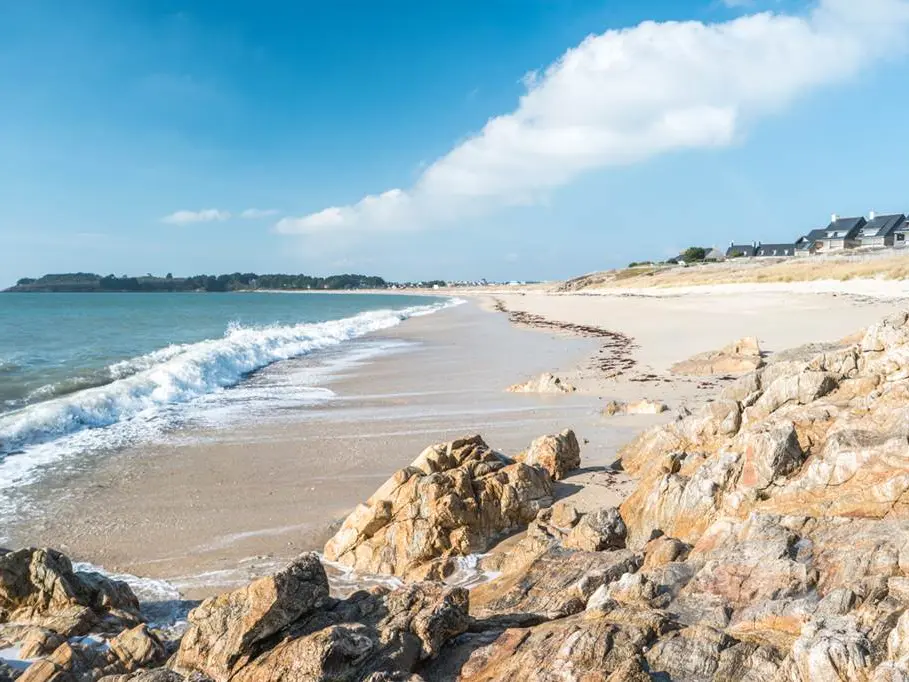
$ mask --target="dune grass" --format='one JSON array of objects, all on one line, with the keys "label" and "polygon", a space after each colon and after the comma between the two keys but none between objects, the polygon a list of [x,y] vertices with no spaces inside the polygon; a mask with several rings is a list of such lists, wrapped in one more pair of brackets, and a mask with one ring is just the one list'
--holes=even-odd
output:
[{"label": "dune grass", "polygon": [[827,280],[846,281],[856,279],[909,280],[909,249],[897,252],[854,253],[817,257],[802,257],[786,259],[737,259],[725,262],[678,267],[629,268],[586,275],[563,285],[563,289],[662,287],[674,287],[740,283],[782,283]]}]

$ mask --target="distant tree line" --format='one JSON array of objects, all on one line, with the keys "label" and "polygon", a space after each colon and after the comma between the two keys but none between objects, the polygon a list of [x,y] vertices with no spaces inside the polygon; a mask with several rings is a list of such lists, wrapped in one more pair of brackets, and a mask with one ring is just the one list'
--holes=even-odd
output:
[{"label": "distant tree line", "polygon": [[198,275],[182,278],[168,273],[164,278],[151,275],[139,277],[109,275],[105,276],[89,273],[47,274],[38,279],[22,278],[8,291],[107,292],[193,292],[197,291],[216,292],[266,290],[336,290],[383,289],[390,285],[381,277],[352,274],[333,275],[326,277],[303,275],[238,273],[214,275]]}]

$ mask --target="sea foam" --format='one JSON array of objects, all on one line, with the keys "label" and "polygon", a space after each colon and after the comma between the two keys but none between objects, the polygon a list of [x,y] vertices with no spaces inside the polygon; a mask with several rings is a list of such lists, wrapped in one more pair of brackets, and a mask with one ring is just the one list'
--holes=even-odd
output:
[{"label": "sea foam", "polygon": [[[37,462],[17,462],[12,471],[3,472],[19,458],[8,455],[55,443],[57,439],[130,421],[150,422],[155,420],[163,411],[236,385],[249,374],[276,362],[302,356],[374,332],[393,327],[409,317],[428,314],[461,302],[454,299],[442,303],[392,310],[367,311],[348,318],[326,322],[260,327],[230,326],[223,337],[190,344],[174,345],[108,367],[113,380],[107,383],[33,404],[0,416],[0,488],[11,483]],[[33,453],[46,463],[51,457],[44,447],[45,452]]]}]

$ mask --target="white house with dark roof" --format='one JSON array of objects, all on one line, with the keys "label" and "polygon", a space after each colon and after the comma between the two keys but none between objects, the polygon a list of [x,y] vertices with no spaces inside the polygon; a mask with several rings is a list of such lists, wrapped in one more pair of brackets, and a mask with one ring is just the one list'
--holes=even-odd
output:
[{"label": "white house with dark roof", "polygon": [[757,247],[757,242],[750,244],[736,244],[732,241],[725,254],[726,259],[744,257],[750,258],[754,257]]},{"label": "white house with dark roof", "polygon": [[754,255],[759,258],[770,257],[791,257],[795,255],[796,249],[796,245],[793,243],[786,244],[780,243],[778,244],[759,244]]},{"label": "white house with dark roof", "polygon": [[804,237],[800,238],[796,243],[797,248],[802,251],[806,250],[810,253],[826,253],[855,248],[861,245],[859,234],[862,229],[867,223],[865,217],[841,218],[834,214],[830,223],[826,228],[813,230]]},{"label": "white house with dark roof", "polygon": [[859,230],[858,238],[862,247],[873,247],[880,248],[894,246],[897,230],[906,224],[906,218],[905,214],[876,215],[873,211],[869,216],[868,222]]}]

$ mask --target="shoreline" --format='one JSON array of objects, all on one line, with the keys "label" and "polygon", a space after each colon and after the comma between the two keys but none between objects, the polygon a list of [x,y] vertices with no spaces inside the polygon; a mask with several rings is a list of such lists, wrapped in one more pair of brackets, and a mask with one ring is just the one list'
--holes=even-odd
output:
[{"label": "shoreline", "polygon": [[[162,447],[129,449],[81,471],[45,483],[36,500],[44,513],[14,530],[16,544],[52,545],[105,569],[171,581],[188,597],[206,596],[264,574],[303,549],[319,550],[341,519],[397,469],[409,463],[426,445],[477,432],[495,448],[513,456],[538,436],[573,427],[582,439],[582,471],[559,485],[559,495],[586,509],[619,504],[630,489],[631,478],[609,472],[619,448],[648,426],[667,422],[673,415],[602,417],[604,400],[657,399],[678,410],[712,395],[723,380],[671,376],[670,364],[753,332],[771,353],[801,344],[841,338],[893,311],[893,303],[822,294],[785,295],[765,293],[746,307],[722,294],[639,300],[630,297],[501,290],[468,296],[470,302],[370,336],[412,343],[409,351],[378,357],[328,384],[337,395],[331,404],[284,414],[280,420],[249,427],[230,426]],[[578,388],[576,394],[561,396],[505,394],[505,387],[544,371],[556,372]],[[506,314],[492,314],[499,300]]]},{"label": "shoreline", "polygon": [[286,412],[272,422],[184,434],[172,444],[133,447],[90,464],[81,471],[52,475],[28,492],[40,514],[14,525],[10,533],[16,545],[51,545],[107,570],[172,581],[187,597],[205,596],[273,570],[274,565],[305,549],[320,549],[338,521],[394,471],[407,464],[428,445],[477,431],[499,450],[515,455],[539,435],[581,425],[592,444],[589,456],[604,466],[614,460],[617,446],[633,434],[627,428],[598,423],[598,395],[516,396],[503,390],[520,378],[583,361],[597,349],[592,340],[542,334],[514,327],[502,316],[492,315],[471,303],[417,318],[368,338],[391,339],[411,344],[407,351],[378,356],[326,383],[337,396],[324,404]]}]

